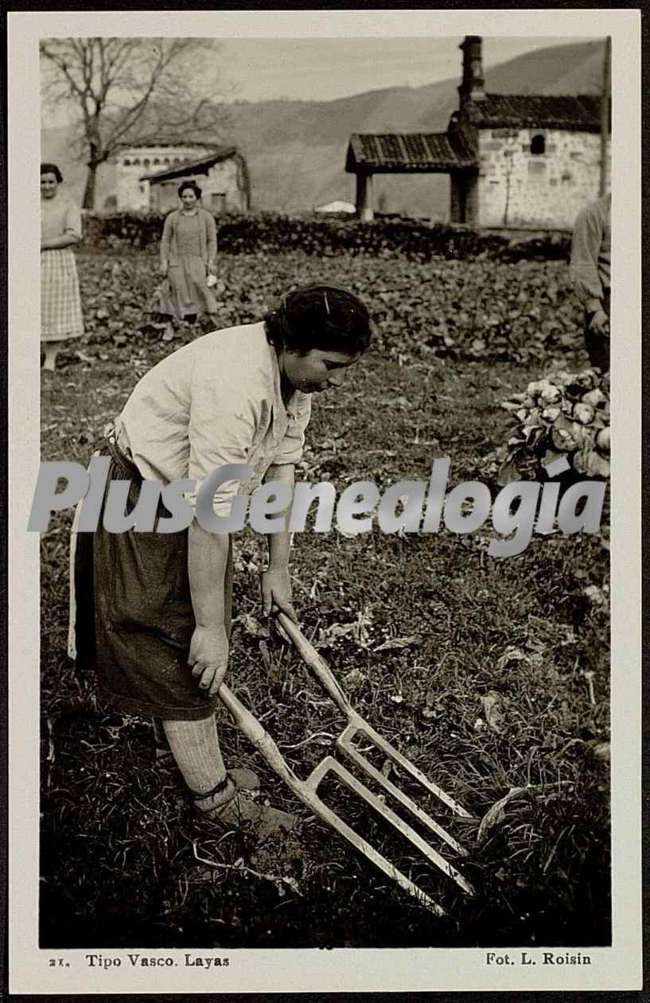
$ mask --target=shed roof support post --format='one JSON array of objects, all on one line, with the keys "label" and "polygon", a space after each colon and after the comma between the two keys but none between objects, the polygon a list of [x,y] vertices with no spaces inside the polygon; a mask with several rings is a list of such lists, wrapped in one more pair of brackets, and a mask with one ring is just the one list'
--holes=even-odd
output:
[{"label": "shed roof support post", "polygon": [[465,222],[464,215],[464,194],[462,184],[462,179],[458,172],[450,172],[450,222],[453,224],[461,224]]},{"label": "shed roof support post", "polygon": [[373,174],[368,172],[357,171],[356,176],[356,207],[357,215],[360,220],[365,222],[372,221],[374,217],[373,200]]},{"label": "shed roof support post", "polygon": [[465,223],[476,228],[480,227],[481,223],[480,216],[479,193],[479,177],[478,172],[466,173],[465,180],[465,204],[464,209]]}]

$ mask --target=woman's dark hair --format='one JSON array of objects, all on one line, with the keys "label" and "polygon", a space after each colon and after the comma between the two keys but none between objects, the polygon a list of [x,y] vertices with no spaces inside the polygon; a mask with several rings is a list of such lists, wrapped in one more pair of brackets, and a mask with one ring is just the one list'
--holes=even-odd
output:
[{"label": "woman's dark hair", "polygon": [[179,199],[185,190],[192,190],[195,194],[198,200],[200,199],[202,194],[201,190],[195,182],[191,181],[182,182],[178,189],[178,193]]},{"label": "woman's dark hair", "polygon": [[49,174],[53,174],[56,178],[58,183],[61,183],[63,181],[63,177],[57,165],[50,163],[42,163],[40,167],[40,175]]},{"label": "woman's dark hair", "polygon": [[356,295],[341,287],[322,284],[316,284],[300,288],[287,294],[278,307],[270,311],[264,318],[267,340],[278,349],[284,348],[306,354],[313,349],[344,353],[351,355],[367,351],[371,338],[370,316],[364,304]]}]

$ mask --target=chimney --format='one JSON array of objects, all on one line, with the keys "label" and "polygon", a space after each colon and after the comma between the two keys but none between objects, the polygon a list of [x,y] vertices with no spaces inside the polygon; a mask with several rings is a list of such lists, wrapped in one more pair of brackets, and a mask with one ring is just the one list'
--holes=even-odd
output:
[{"label": "chimney", "polygon": [[485,99],[483,68],[482,63],[482,38],[478,36],[465,36],[464,40],[459,47],[463,52],[463,72],[461,84],[458,88],[461,109],[468,101],[479,101]]}]

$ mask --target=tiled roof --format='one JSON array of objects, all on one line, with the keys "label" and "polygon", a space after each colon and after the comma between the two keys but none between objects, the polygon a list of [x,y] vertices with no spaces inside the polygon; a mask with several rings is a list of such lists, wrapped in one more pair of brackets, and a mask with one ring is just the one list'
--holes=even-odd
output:
[{"label": "tiled roof", "polygon": [[212,151],[215,147],[215,143],[203,140],[188,138],[183,138],[179,139],[164,135],[159,139],[147,139],[143,141],[131,141],[118,143],[115,149],[119,149],[122,153],[132,149],[165,148],[205,148]]},{"label": "tiled roof", "polygon": [[206,173],[214,164],[227,159],[237,153],[236,147],[230,146],[212,150],[210,156],[159,171],[143,175],[139,180],[148,180],[154,183],[180,178],[190,174]]},{"label": "tiled roof", "polygon": [[470,168],[477,166],[475,157],[463,138],[462,133],[452,136],[446,133],[408,133],[404,134],[351,134],[346,159],[346,172],[353,173],[361,167],[378,173],[387,172],[413,173],[422,172],[445,172],[451,169]]},{"label": "tiled roof", "polygon": [[592,132],[600,132],[600,100],[598,96],[588,95],[576,96],[487,94],[484,100],[469,102],[464,109],[466,118],[476,127],[509,128],[550,128]]}]

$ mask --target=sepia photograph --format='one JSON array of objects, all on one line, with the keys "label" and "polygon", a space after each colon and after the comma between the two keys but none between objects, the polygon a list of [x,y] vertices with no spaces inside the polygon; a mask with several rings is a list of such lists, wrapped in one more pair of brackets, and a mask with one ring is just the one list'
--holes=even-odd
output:
[{"label": "sepia photograph", "polygon": [[[93,31],[35,26],[40,193],[40,332],[29,341],[37,461],[16,532],[38,557],[34,599],[40,635],[30,641],[38,663],[37,872],[33,920],[40,971],[73,965],[88,992],[117,992],[156,968],[157,992],[171,992],[201,971],[206,992],[251,991],[238,952],[274,951],[278,967],[311,948],[324,970],[345,949],[429,949],[424,988],[434,989],[435,955],[477,957],[476,972],[462,988],[491,987],[602,986],[602,950],[616,947],[613,860],[612,710],[613,531],[611,427],[619,368],[634,367],[640,332],[628,324],[610,386],[610,326],[617,327],[619,263],[611,212],[619,193],[612,136],[620,136],[617,32],[547,14],[545,30],[509,33],[480,11],[426,32],[392,20],[384,33],[308,31],[296,12],[296,35],[229,31],[141,15],[151,34],[96,13]],[[360,973],[338,989],[377,987]]]}]

